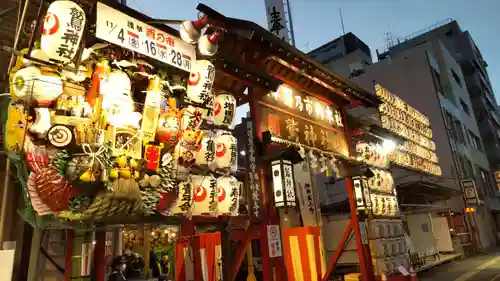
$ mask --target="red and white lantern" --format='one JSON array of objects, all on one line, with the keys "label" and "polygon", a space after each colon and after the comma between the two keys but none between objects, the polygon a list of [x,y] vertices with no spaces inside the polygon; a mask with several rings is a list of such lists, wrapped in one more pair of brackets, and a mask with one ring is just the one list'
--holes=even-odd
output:
[{"label": "red and white lantern", "polygon": [[210,61],[206,60],[197,60],[192,66],[191,72],[189,77],[187,89],[187,96],[192,102],[202,104],[209,103],[213,97],[212,90],[213,84],[215,80],[215,67]]},{"label": "red and white lantern", "polygon": [[215,160],[215,141],[213,135],[208,132],[206,132],[203,137],[202,141],[198,147],[198,152],[197,150],[195,164],[199,166],[212,166]]},{"label": "red and white lantern", "polygon": [[75,58],[84,32],[86,20],[86,16],[82,8],[73,1],[60,0],[52,3],[49,7],[42,27],[41,48],[47,56],[51,59],[63,62],[68,62]]},{"label": "red and white lantern", "polygon": [[239,194],[241,183],[237,179],[232,176],[223,176],[217,179],[218,204],[218,215],[224,215],[235,216],[238,214],[239,200]]},{"label": "red and white lantern", "polygon": [[215,145],[216,149],[215,154],[215,160],[214,165],[215,169],[220,170],[228,170],[232,171],[236,170],[237,160],[237,141],[235,137],[229,134],[225,134],[215,137]]},{"label": "red and white lantern", "polygon": [[193,204],[193,208],[192,215],[198,216],[203,215],[215,216],[217,213],[218,200],[217,187],[217,182],[215,178],[211,175],[206,176],[196,175],[190,176],[190,180],[194,190]]},{"label": "red and white lantern", "polygon": [[188,128],[192,130],[198,130],[200,127],[203,121],[207,118],[208,114],[208,110],[193,106],[189,105],[191,106],[189,106],[183,110],[182,114],[181,123],[181,129],[184,131],[188,129]]},{"label": "red and white lantern", "polygon": [[214,124],[221,126],[232,126],[236,112],[237,103],[236,102],[236,98],[232,95],[227,93],[223,93],[216,96],[214,104]]}]

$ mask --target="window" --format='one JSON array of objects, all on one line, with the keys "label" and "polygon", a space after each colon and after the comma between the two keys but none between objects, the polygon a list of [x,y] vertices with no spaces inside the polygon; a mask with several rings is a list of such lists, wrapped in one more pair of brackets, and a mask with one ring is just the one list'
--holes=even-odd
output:
[{"label": "window", "polygon": [[452,69],[451,70],[453,78],[457,84],[461,87],[462,87],[462,82],[460,78],[456,72]]},{"label": "window", "polygon": [[449,37],[453,36],[453,30],[452,31],[451,29],[444,34],[448,37]]},{"label": "window", "polygon": [[462,108],[466,114],[470,116],[470,110],[467,104],[460,98],[460,103]]},{"label": "window", "polygon": [[440,76],[440,75],[435,69],[431,67],[433,81],[437,92],[444,94],[443,87],[441,83]]},{"label": "window", "polygon": [[495,189],[491,183],[490,177],[488,172],[480,168],[479,169],[481,178],[481,182],[484,188],[487,192],[487,194],[491,195],[493,194]]},{"label": "window", "polygon": [[465,144],[465,141],[463,128],[461,123],[459,120],[455,119],[453,122],[453,128],[456,138],[456,140],[460,143]]},{"label": "window", "polygon": [[481,141],[474,133],[469,130],[469,136],[471,143],[473,147],[480,151],[483,151],[483,147],[482,146]]}]

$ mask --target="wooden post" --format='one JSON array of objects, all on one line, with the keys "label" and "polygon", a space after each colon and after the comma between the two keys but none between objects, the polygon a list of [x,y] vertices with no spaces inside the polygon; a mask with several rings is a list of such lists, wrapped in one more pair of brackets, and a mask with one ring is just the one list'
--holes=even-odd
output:
[{"label": "wooden post", "polygon": [[105,279],[106,257],[105,259],[106,251],[105,245],[106,239],[106,231],[104,230],[99,230],[95,231],[95,237],[94,260],[94,264],[95,280],[98,281],[104,281]]}]

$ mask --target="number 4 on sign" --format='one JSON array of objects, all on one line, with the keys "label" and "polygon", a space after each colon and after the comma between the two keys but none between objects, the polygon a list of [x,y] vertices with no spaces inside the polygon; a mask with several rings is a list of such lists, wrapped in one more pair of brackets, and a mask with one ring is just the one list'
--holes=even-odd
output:
[{"label": "number 4 on sign", "polygon": [[125,39],[124,38],[124,30],[122,27],[118,34],[117,38],[123,43]]}]

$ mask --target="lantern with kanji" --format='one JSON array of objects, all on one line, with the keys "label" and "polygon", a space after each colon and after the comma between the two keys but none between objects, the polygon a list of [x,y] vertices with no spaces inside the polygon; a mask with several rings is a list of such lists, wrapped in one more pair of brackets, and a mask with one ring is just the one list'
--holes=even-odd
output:
[{"label": "lantern with kanji", "polygon": [[293,167],[291,161],[287,160],[280,159],[271,162],[272,168],[272,174],[274,195],[275,205],[277,207],[296,207],[296,195],[294,178],[293,171]]},{"label": "lantern with kanji", "polygon": [[[193,186],[191,182],[180,182],[178,189],[178,193],[177,200],[173,204],[169,212],[173,215],[188,215],[192,211],[193,203]],[[163,200],[167,200],[167,194],[165,194]],[[160,200],[160,204],[162,203]]]},{"label": "lantern with kanji", "polygon": [[84,11],[78,4],[73,1],[66,1],[60,0],[54,2],[50,5],[46,14],[42,29],[41,44],[41,48],[46,55],[51,59],[63,62],[67,62],[75,58],[85,29],[86,17]]},{"label": "lantern with kanji", "polygon": [[189,177],[194,189],[193,208],[192,215],[216,215],[217,211],[218,201],[217,186],[217,182],[215,178],[211,175],[206,176],[198,175],[193,175]]},{"label": "lantern with kanji", "polygon": [[207,118],[208,113],[206,109],[201,108],[190,105],[189,106],[185,108],[182,110],[181,125],[181,129],[184,131],[188,129],[193,130],[198,130],[200,127],[204,119]]},{"label": "lantern with kanji", "polygon": [[214,136],[210,132],[206,132],[203,136],[203,137],[198,147],[196,154],[195,164],[199,166],[212,166],[215,160],[215,143]]},{"label": "lantern with kanji", "polygon": [[217,95],[215,99],[214,106],[214,124],[221,126],[231,126],[233,122],[236,112],[236,99],[233,95],[226,93],[222,93]]},{"label": "lantern with kanji", "polygon": [[237,179],[232,176],[222,176],[217,179],[218,204],[218,215],[228,215],[233,216],[237,215],[238,211],[239,203],[239,196],[241,184]]},{"label": "lantern with kanji", "polygon": [[214,168],[217,170],[228,170],[233,171],[236,169],[237,161],[237,141],[235,137],[229,134],[223,134],[215,137],[215,157]]},{"label": "lantern with kanji", "polygon": [[187,96],[192,102],[202,104],[210,103],[213,99],[212,89],[215,78],[215,67],[210,61],[206,60],[197,60],[192,66],[191,72],[189,78],[187,90]]}]

